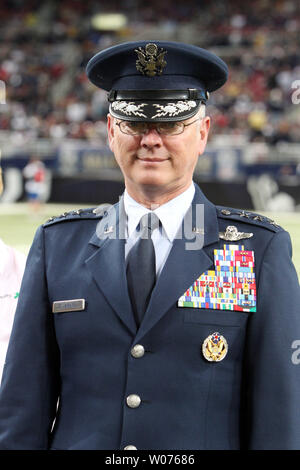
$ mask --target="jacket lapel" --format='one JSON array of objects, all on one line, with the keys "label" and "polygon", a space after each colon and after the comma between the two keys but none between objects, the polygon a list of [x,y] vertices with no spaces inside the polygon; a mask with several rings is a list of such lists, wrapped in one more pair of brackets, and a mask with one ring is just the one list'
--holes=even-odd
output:
[{"label": "jacket lapel", "polygon": [[183,236],[174,240],[173,245],[164,267],[154,289],[144,318],[136,337],[136,342],[147,333],[177,301],[180,296],[186,291],[201,274],[212,266],[213,261],[202,248],[219,240],[218,223],[215,206],[207,200],[197,185],[195,185],[196,191],[191,207],[184,220],[181,231]]},{"label": "jacket lapel", "polygon": [[125,264],[125,255],[124,251],[125,243],[125,225],[126,219],[122,197],[120,202],[110,208],[98,224],[97,229],[89,243],[95,246],[98,249],[85,262],[87,267],[90,271],[98,287],[104,296],[121,320],[134,335],[137,329],[132,310],[127,287],[127,282]]},{"label": "jacket lapel", "polygon": [[148,307],[141,325],[138,331],[136,325],[128,292],[125,263],[125,235],[126,217],[122,197],[119,203],[111,207],[98,225],[95,233],[89,243],[93,245],[96,249],[95,253],[86,260],[86,266],[90,271],[98,287],[108,302],[121,320],[135,337],[136,342],[147,333],[177,301],[180,296],[186,291],[201,274],[212,266],[213,260],[208,256],[203,248],[219,240],[218,223],[215,206],[207,200],[197,185],[195,185],[195,195],[190,209],[187,214],[181,227],[181,231],[175,239],[172,248],[162,271],[153,291]]}]

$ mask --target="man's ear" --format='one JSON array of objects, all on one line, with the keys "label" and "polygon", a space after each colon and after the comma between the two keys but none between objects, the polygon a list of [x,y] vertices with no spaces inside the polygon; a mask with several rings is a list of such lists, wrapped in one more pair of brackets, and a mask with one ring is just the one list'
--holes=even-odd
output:
[{"label": "man's ear", "polygon": [[207,116],[203,118],[200,124],[200,135],[201,137],[199,143],[199,155],[200,155],[204,152],[206,145],[208,137],[210,126],[210,117]]},{"label": "man's ear", "polygon": [[112,152],[114,152],[113,148],[114,140],[114,119],[109,113],[107,116],[107,126],[108,138],[109,146]]}]

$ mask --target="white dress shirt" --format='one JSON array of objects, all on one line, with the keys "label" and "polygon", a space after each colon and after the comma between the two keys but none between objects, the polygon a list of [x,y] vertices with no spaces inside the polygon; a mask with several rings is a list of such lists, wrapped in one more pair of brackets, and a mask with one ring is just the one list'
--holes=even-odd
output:
[{"label": "white dress shirt", "polygon": [[[189,188],[178,196],[164,204],[153,211],[159,218],[161,223],[161,227],[153,230],[152,237],[155,251],[156,261],[156,275],[159,276],[170,252],[175,237],[182,223],[183,219],[191,204],[194,196],[195,190],[193,182]],[[135,244],[139,237],[139,233],[137,227],[142,216],[152,211],[135,201],[128,193],[125,188],[124,199],[124,206],[127,217],[125,252],[125,260],[133,245]]]}]

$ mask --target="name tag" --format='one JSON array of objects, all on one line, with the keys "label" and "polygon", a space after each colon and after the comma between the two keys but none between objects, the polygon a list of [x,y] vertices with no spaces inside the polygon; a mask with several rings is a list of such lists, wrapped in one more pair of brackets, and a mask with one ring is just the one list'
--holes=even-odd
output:
[{"label": "name tag", "polygon": [[55,313],[59,313],[75,311],[81,311],[85,310],[85,299],[70,299],[72,300],[54,301],[52,307],[52,312]]}]

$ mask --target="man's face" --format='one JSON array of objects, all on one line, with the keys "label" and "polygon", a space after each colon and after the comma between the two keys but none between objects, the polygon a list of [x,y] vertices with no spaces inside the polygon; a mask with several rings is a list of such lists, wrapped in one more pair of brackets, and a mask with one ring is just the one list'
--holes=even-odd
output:
[{"label": "man's face", "polygon": [[[108,127],[109,145],[124,175],[126,186],[130,194],[137,190],[148,191],[157,191],[161,193],[172,193],[186,189],[191,183],[193,174],[198,158],[204,152],[210,124],[210,120],[207,116],[186,127],[182,134],[170,136],[160,135],[154,128],[150,128],[145,134],[135,136],[123,134],[116,123],[120,121],[108,115]],[[197,115],[183,122],[187,124],[197,119]]]}]

